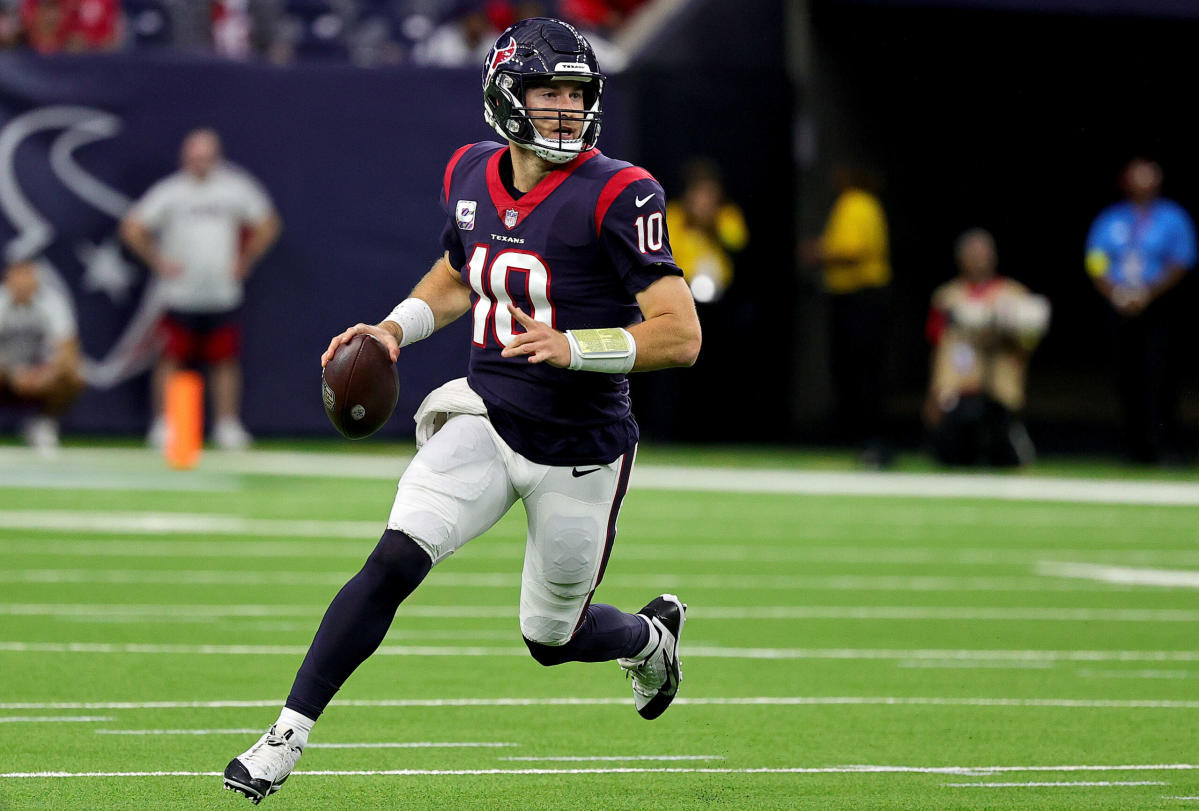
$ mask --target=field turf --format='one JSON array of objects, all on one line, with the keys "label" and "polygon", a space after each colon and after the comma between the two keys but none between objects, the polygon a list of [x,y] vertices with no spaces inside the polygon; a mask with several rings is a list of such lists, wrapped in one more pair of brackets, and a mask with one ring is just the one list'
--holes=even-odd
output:
[{"label": "field turf", "polygon": [[[1199,808],[1199,510],[1189,477],[1173,477],[1173,504],[1087,502],[1105,481],[1078,469],[1070,486],[998,499],[942,495],[950,479],[929,473],[908,474],[913,492],[889,496],[806,492],[807,485],[736,462],[646,449],[622,514],[616,548],[597,599],[633,611],[661,591],[674,591],[691,605],[681,648],[684,678],[679,700],[655,723],[640,720],[616,663],[541,668],[526,655],[515,619],[524,531],[521,508],[435,571],[400,611],[384,647],[353,676],[319,724],[293,778],[262,807],[278,809],[690,809]],[[222,790],[219,773],[272,722],[325,606],[376,543],[405,456],[308,452],[209,453],[195,472],[170,472],[151,454],[133,449],[67,449],[50,463],[12,447],[0,448],[0,809],[249,808],[245,798]],[[764,456],[756,463],[812,472],[801,460]],[[847,487],[881,480],[842,472]],[[1144,475],[1135,501],[1155,501]],[[985,487],[1021,478],[972,479]]]}]

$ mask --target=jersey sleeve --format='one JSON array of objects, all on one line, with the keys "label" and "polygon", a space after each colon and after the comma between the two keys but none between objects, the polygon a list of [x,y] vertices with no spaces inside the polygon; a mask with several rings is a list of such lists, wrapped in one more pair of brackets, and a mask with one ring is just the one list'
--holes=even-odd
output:
[{"label": "jersey sleeve", "polygon": [[274,210],[273,204],[269,195],[263,186],[254,177],[244,173],[241,177],[242,189],[240,203],[242,220],[252,223],[259,223],[268,217]]},{"label": "jersey sleeve", "polygon": [[1167,255],[1167,260],[1169,264],[1189,270],[1193,267],[1196,261],[1196,238],[1194,224],[1185,210],[1178,208],[1175,213],[1170,244]]},{"label": "jersey sleeve", "polygon": [[47,334],[56,345],[64,341],[74,339],[77,335],[77,324],[70,305],[64,296],[48,287],[44,303],[44,311],[46,322]]},{"label": "jersey sleeve", "polygon": [[619,172],[608,182],[597,201],[596,222],[602,251],[606,254],[628,292],[635,296],[662,277],[684,275],[676,264],[671,250],[666,222],[666,204],[664,190],[648,173],[635,167]]},{"label": "jersey sleeve", "polygon": [[171,182],[173,178],[166,178],[153,185],[135,205],[130,214],[132,218],[155,230],[161,229],[165,224],[173,196],[172,190],[175,184]]},{"label": "jersey sleeve", "polygon": [[453,183],[454,171],[462,157],[476,144],[471,143],[463,146],[456,150],[447,162],[444,173],[442,187],[438,198],[442,209],[447,218],[441,234],[440,243],[443,250],[449,252],[449,261],[454,269],[460,270],[466,262],[465,252],[459,235],[454,208],[457,202],[451,199],[451,188]]},{"label": "jersey sleeve", "polygon": [[448,216],[443,228],[440,241],[443,250],[448,252],[451,266],[456,270],[461,270],[466,262],[465,253],[452,212]]}]

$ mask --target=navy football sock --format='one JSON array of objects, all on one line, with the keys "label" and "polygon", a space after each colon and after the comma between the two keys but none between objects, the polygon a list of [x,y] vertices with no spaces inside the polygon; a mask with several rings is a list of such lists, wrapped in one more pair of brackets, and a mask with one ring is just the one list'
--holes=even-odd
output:
[{"label": "navy football sock", "polygon": [[389,529],[385,533],[363,567],[339,592],[327,610],[298,673],[285,706],[312,719],[317,719],[348,676],[378,648],[389,628],[399,605],[427,575],[432,565],[429,555],[406,534]]},{"label": "navy football sock", "polygon": [[563,646],[545,645],[525,638],[525,641],[534,659],[543,665],[550,666],[572,661],[597,662],[634,657],[648,645],[650,633],[648,624],[642,615],[624,613],[613,606],[602,604],[592,604],[586,610],[583,621],[571,640]]}]

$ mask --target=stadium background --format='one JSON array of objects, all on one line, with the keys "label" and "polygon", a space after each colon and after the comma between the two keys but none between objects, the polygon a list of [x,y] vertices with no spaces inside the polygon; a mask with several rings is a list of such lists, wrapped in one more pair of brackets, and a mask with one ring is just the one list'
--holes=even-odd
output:
[{"label": "stadium background", "polygon": [[[693,155],[711,155],[724,170],[730,196],[746,210],[752,237],[727,298],[702,308],[708,341],[697,368],[634,381],[644,394],[639,413],[647,437],[687,440],[824,442],[831,413],[823,294],[795,260],[797,238],[815,233],[831,198],[827,169],[840,157],[869,162],[884,175],[896,281],[886,412],[901,446],[919,444],[918,409],[928,370],[922,327],[930,290],[952,274],[951,240],[974,224],[995,231],[1003,270],[1052,298],[1055,323],[1032,365],[1027,417],[1044,451],[1114,448],[1118,438],[1104,306],[1081,270],[1081,246],[1090,218],[1116,196],[1115,171],[1132,153],[1153,154],[1166,168],[1166,193],[1194,211],[1194,155],[1188,126],[1186,50],[1199,11],[1181,2],[920,3],[829,0],[742,3],[696,0],[672,5],[661,27],[642,37],[629,67],[611,83],[602,149],[644,165],[677,195],[682,164]],[[111,55],[46,58],[0,53],[0,126],[47,105],[83,105],[118,118],[117,131],[79,147],[74,157],[87,173],[131,199],[175,164],[178,140],[190,127],[211,123],[225,135],[230,156],[256,173],[273,194],[285,221],[285,235],[250,281],[245,422],[259,435],[328,434],[316,394],[314,357],[329,335],[352,321],[375,319],[414,283],[434,255],[441,214],[434,202],[444,161],[458,144],[491,136],[480,120],[476,71],[401,67],[362,69],[326,60],[279,68],[148,49]],[[66,190],[49,167],[59,130],[38,132],[14,147],[12,178],[55,230],[47,254],[76,290],[86,352],[96,359],[108,353],[134,310],[145,275],[140,266],[129,291],[87,289],[79,246],[113,238],[115,218]],[[92,389],[64,421],[65,433],[140,433],[148,419],[144,376],[110,389]],[[410,413],[425,391],[462,367],[462,323],[403,360],[400,415]],[[1187,362],[1183,420],[1193,428],[1199,408],[1194,392],[1195,363]],[[751,391],[760,420],[730,419]],[[385,431],[396,438],[410,434],[410,423],[398,415]],[[0,217],[0,242],[18,235],[12,216]],[[1180,293],[1194,303],[1194,283]]]},{"label": "stadium background", "polygon": [[[635,377],[638,413],[646,432],[601,599],[628,607],[665,588],[689,601],[683,692],[664,718],[648,725],[634,713],[617,666],[539,667],[529,659],[515,620],[526,527],[515,509],[465,553],[451,557],[403,604],[382,648],[346,684],[274,808],[546,809],[1187,808],[1199,801],[1195,623],[1199,621],[1199,492],[1193,467],[1140,469],[1103,459],[1056,456],[1018,474],[938,472],[909,452],[886,474],[856,470],[849,452],[816,450],[830,417],[824,294],[796,263],[796,242],[819,228],[830,198],[828,166],[840,156],[870,160],[887,176],[899,307],[892,331],[888,410],[896,435],[913,448],[928,359],[922,331],[929,291],[951,273],[951,240],[969,224],[996,230],[1006,271],[1053,297],[1056,321],[1031,370],[1031,427],[1043,450],[1105,450],[1117,441],[1103,309],[1081,270],[1081,242],[1091,216],[1116,196],[1114,172],[1132,151],[1152,151],[1165,165],[1168,193],[1196,213],[1187,52],[1197,24],[1190,0],[967,0],[939,3],[659,0],[666,19],[612,84],[602,148],[646,165],[677,196],[681,163],[697,152],[715,157],[753,232],[727,299],[704,310],[707,345],[697,368]],[[43,238],[34,210],[55,230],[48,256],[77,292],[88,354],[105,357],[139,302],[146,273],[136,267],[125,299],[118,255],[103,251],[122,207],[174,164],[179,137],[198,123],[220,127],[233,157],[267,182],[287,222],[284,236],[250,283],[247,423],[262,440],[251,453],[207,452],[196,469],[166,472],[160,453],[140,446],[147,416],[145,376],[89,393],[71,414],[54,459],[0,438],[0,809],[246,808],[244,799],[219,791],[220,769],[270,722],[328,603],[370,550],[412,446],[408,416],[427,388],[459,371],[466,340],[464,323],[404,354],[402,404],[383,438],[351,444],[333,434],[317,401],[316,356],[334,329],[383,314],[431,260],[442,217],[435,203],[445,158],[460,142],[491,137],[480,121],[477,72],[302,62],[286,68],[153,50],[45,59],[0,52],[0,244]],[[1192,360],[1186,420],[1196,422]],[[668,445],[660,437],[736,443]]]}]

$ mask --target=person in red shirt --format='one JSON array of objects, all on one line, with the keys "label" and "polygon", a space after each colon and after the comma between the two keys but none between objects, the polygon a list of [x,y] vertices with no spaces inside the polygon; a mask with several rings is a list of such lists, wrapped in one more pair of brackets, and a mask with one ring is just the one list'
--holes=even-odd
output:
[{"label": "person in red shirt", "polygon": [[121,42],[121,13],[120,0],[21,0],[20,16],[29,46],[38,53],[77,52],[112,50]]}]

